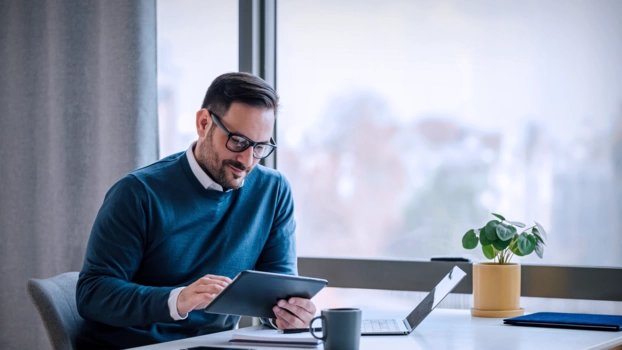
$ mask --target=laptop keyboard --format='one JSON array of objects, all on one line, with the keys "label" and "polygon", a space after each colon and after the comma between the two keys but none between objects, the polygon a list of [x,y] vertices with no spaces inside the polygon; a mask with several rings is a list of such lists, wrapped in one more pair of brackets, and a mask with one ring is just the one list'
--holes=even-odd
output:
[{"label": "laptop keyboard", "polygon": [[361,327],[361,332],[381,332],[400,331],[397,323],[395,319],[378,319],[374,320],[363,320]]}]

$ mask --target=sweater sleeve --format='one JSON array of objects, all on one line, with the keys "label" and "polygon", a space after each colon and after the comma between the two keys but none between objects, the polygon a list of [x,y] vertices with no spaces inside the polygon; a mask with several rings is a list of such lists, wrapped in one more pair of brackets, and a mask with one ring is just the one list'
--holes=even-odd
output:
[{"label": "sweater sleeve", "polygon": [[84,263],[77,285],[76,296],[78,311],[83,318],[117,327],[140,326],[161,322],[172,321],[167,302],[173,287],[157,287],[141,285],[131,282],[140,265],[147,242],[148,213],[149,207],[144,187],[134,176],[128,175],[115,184],[107,194],[94,223],[87,247]]},{"label": "sweater sleeve", "polygon": [[296,246],[295,231],[296,225],[294,217],[294,204],[290,186],[287,180],[281,176],[279,185],[277,191],[277,199],[274,216],[268,239],[260,255],[257,263],[255,269],[261,271],[289,274],[293,275],[297,275],[297,267]]}]

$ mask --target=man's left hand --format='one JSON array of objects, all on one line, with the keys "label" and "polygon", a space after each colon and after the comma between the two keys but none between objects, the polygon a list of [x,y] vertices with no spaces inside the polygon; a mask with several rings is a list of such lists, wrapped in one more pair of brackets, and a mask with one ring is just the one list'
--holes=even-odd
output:
[{"label": "man's left hand", "polygon": [[316,312],[316,308],[311,300],[302,298],[293,297],[286,300],[279,300],[276,306],[272,307],[277,318],[276,321],[276,325],[279,329],[302,328],[307,328],[310,322],[313,318]]}]

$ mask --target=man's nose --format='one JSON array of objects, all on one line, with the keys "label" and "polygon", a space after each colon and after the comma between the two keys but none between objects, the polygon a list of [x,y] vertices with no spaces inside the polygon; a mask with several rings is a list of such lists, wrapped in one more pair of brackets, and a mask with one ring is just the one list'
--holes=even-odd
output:
[{"label": "man's nose", "polygon": [[245,150],[239,153],[238,159],[239,163],[240,161],[244,166],[249,167],[251,166],[254,160],[253,155],[254,147],[251,146]]}]

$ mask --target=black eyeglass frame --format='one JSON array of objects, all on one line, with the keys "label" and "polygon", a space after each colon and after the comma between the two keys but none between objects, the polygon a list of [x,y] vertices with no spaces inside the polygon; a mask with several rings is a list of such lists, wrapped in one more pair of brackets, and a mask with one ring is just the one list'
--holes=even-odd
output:
[{"label": "black eyeglass frame", "polygon": [[[227,149],[233,152],[238,153],[243,152],[250,147],[253,147],[253,153],[252,151],[253,158],[258,159],[264,159],[271,155],[278,146],[276,144],[272,137],[270,138],[270,142],[256,142],[243,135],[231,132],[223,125],[218,115],[209,110],[207,111],[216,125],[223,130],[228,137],[225,145]],[[242,149],[238,150],[232,149],[229,146],[229,142],[233,136],[242,138],[248,142],[246,146]],[[255,149],[256,145],[267,146],[271,149],[267,154],[261,157],[257,157],[255,154]]]}]

